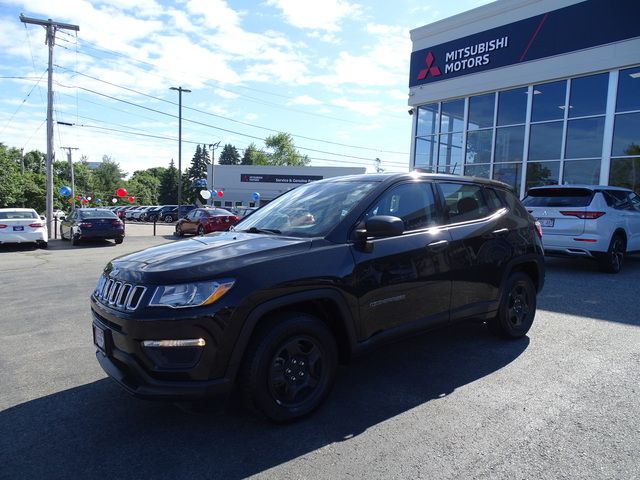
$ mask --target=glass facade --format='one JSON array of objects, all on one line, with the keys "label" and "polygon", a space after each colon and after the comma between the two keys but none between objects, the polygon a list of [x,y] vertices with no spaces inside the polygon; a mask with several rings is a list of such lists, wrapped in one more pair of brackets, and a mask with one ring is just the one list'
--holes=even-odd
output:
[{"label": "glass facade", "polygon": [[486,93],[419,106],[416,125],[413,166],[434,172],[461,174],[491,178],[511,184],[522,197],[533,186],[552,184],[606,184],[629,187],[640,193],[640,66]]}]

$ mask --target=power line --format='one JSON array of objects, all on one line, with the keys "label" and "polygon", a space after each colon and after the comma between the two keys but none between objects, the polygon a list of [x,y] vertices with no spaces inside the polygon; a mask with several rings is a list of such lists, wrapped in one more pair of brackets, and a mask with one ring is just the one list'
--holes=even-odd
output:
[{"label": "power line", "polygon": [[[403,155],[408,155],[408,152],[391,151],[356,145],[347,144],[321,139],[306,136],[294,133],[290,133],[293,137],[323,143],[339,146],[376,152],[379,153],[387,153]],[[141,92],[134,89],[103,80],[90,75],[75,71],[56,65],[56,67],[96,81],[110,85],[142,96],[173,105],[177,105],[174,102]],[[234,119],[195,108],[186,106],[185,105],[184,109],[193,111],[227,121],[259,129],[276,133],[281,133],[281,130],[274,129]]]}]

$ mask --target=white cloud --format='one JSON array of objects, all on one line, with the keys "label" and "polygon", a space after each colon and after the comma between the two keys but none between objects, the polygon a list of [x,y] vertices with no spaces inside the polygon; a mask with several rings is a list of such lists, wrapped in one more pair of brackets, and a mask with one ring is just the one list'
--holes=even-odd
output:
[{"label": "white cloud", "polygon": [[320,1],[306,0],[268,0],[267,5],[274,6],[278,8],[282,11],[287,22],[296,27],[302,29],[321,30],[329,32],[335,32],[340,30],[339,24],[342,19],[348,17],[355,17],[363,13],[360,5],[343,0],[324,0]]},{"label": "white cloud", "polygon": [[383,107],[381,103],[377,102],[357,101],[353,101],[343,97],[332,100],[331,103],[334,105],[342,107],[352,111],[354,111],[368,117],[375,116],[379,115]]},{"label": "white cloud", "polygon": [[254,113],[249,113],[244,116],[246,121],[254,121],[258,119],[259,117],[259,115]]},{"label": "white cloud", "polygon": [[239,95],[233,92],[226,90],[218,88],[219,89],[215,89],[214,93],[219,96],[226,99],[235,99],[239,97]]},{"label": "white cloud", "polygon": [[287,105],[320,105],[323,103],[322,102],[308,95],[302,95],[294,98],[288,102],[287,101]]}]

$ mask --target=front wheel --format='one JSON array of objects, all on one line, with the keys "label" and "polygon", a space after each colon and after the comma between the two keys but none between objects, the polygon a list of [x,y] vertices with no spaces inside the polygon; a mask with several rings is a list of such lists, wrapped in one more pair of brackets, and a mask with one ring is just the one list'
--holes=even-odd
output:
[{"label": "front wheel", "polygon": [[200,225],[197,230],[197,234],[200,236],[206,235],[205,234],[205,230],[203,226],[201,225]]},{"label": "front wheel", "polygon": [[599,266],[601,271],[608,273],[620,273],[623,264],[626,247],[624,238],[619,233],[612,238],[608,251],[604,254],[603,254],[599,260]]},{"label": "front wheel", "polygon": [[173,222],[173,218],[172,215],[167,215],[164,217],[164,221],[167,223],[171,223]]},{"label": "front wheel", "polygon": [[528,332],[532,325],[536,311],[536,290],[530,277],[524,273],[520,272],[516,272],[508,278],[502,297],[498,312],[495,317],[491,318],[487,323],[490,330],[497,335],[506,338],[515,339],[523,337]]},{"label": "front wheel", "polygon": [[116,238],[115,240],[114,238],[115,244],[122,244],[124,239],[122,238]]},{"label": "front wheel", "polygon": [[294,421],[309,414],[319,407],[328,395],[333,385],[336,373],[338,354],[335,339],[326,325],[313,316],[300,313],[291,313],[266,321],[264,327],[257,331],[248,348],[240,377],[240,385],[245,402],[251,410],[275,422],[281,423]]},{"label": "front wheel", "polygon": [[178,224],[177,226],[176,224],[175,235],[179,237],[183,237],[184,235],[184,234],[180,225]]}]

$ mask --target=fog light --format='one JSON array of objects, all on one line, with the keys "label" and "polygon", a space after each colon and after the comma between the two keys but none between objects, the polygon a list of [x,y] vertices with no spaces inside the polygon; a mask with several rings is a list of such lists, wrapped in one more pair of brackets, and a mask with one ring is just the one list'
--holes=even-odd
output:
[{"label": "fog light", "polygon": [[144,347],[156,348],[173,347],[203,347],[207,344],[203,338],[199,338],[197,339],[169,340],[151,340],[143,341],[142,343]]}]

